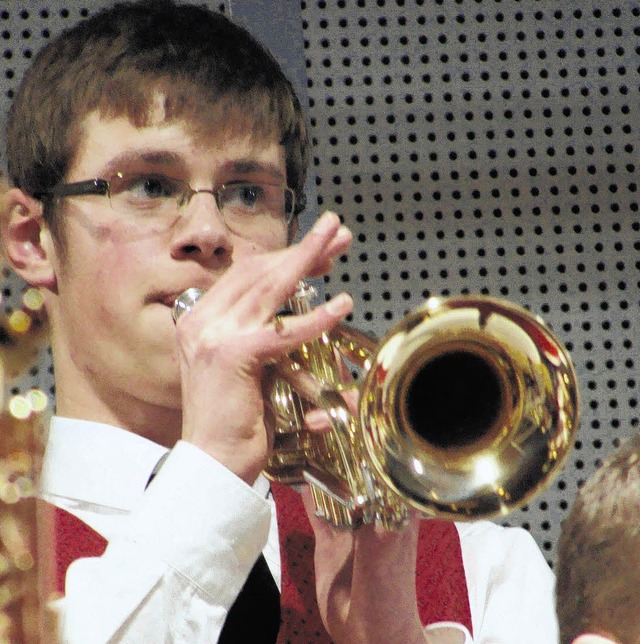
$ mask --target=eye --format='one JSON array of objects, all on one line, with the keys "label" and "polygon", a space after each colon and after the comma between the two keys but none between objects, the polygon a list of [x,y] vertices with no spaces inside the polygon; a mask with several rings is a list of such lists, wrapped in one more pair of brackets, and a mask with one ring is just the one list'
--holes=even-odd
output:
[{"label": "eye", "polygon": [[227,184],[220,187],[217,192],[218,207],[225,212],[227,216],[237,216],[241,221],[249,217],[256,219],[262,217],[277,217],[285,213],[284,193],[284,188],[270,184],[257,184],[240,182]]},{"label": "eye", "polygon": [[125,180],[125,185],[124,189],[129,193],[132,198],[144,200],[147,199],[153,200],[174,197],[181,192],[180,182],[162,175],[152,174],[154,175],[143,175],[133,176]]},{"label": "eye", "polygon": [[157,177],[148,177],[140,181],[140,190],[147,196],[151,198],[161,197],[166,196],[167,190],[164,182]]},{"label": "eye", "polygon": [[226,201],[228,205],[252,209],[261,205],[264,201],[264,190],[261,186],[252,184],[241,184],[230,186],[228,192]]},{"label": "eye", "polygon": [[160,174],[152,173],[133,173],[129,174],[117,173],[111,181],[111,204],[117,209],[141,213],[146,212],[153,214],[174,209],[185,191],[183,182]]}]

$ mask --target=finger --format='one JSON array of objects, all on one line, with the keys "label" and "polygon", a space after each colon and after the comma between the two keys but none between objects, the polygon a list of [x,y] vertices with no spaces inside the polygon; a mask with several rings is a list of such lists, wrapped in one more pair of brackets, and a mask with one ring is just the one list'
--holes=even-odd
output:
[{"label": "finger", "polygon": [[309,431],[316,433],[328,433],[332,428],[331,423],[331,419],[327,411],[321,408],[314,408],[308,411],[307,411],[304,417],[304,427]]},{"label": "finger", "polygon": [[336,233],[335,237],[328,242],[320,259],[319,263],[310,268],[308,275],[310,277],[315,277],[329,273],[332,271],[336,260],[347,252],[352,244],[353,238],[351,231],[346,226],[341,226]]},{"label": "finger", "polygon": [[[333,428],[332,419],[329,413],[325,410],[321,408],[313,408],[306,412],[304,418],[304,425],[306,429],[314,433],[327,433]],[[359,392],[356,388],[352,390],[343,390],[340,393],[351,414],[356,416],[358,408]]]},{"label": "finger", "polygon": [[346,227],[341,224],[338,216],[332,212],[326,212],[317,221],[312,228],[299,243],[291,246],[279,252],[277,268],[265,276],[266,286],[272,290],[277,301],[281,304],[292,295],[298,282],[309,277],[316,277],[331,271],[336,258],[345,253],[351,244],[352,240],[352,233]]},{"label": "finger", "polygon": [[300,246],[307,244],[316,245],[319,241],[323,256],[336,257],[344,253],[348,248],[352,242],[353,238],[351,231],[345,226],[341,224],[339,216],[334,211],[325,211],[316,221],[310,230],[297,245]]},{"label": "finger", "polygon": [[343,226],[335,213],[326,212],[299,243],[278,251],[260,252],[240,259],[220,278],[211,290],[216,294],[204,294],[202,301],[225,311],[234,311],[238,321],[256,320],[262,323],[269,322],[275,313],[295,291],[299,281],[309,276],[319,275],[332,264],[335,255],[346,251],[351,242],[351,233]]},{"label": "finger", "polygon": [[[335,259],[347,251],[352,241],[352,235],[348,228],[342,225],[339,218],[335,213],[327,211],[317,220],[311,230],[303,237],[301,241],[279,252],[279,267],[283,270],[279,275],[288,277],[283,281],[288,281],[295,286],[299,280],[324,273],[326,268],[331,267]],[[272,282],[277,287],[278,279]],[[293,291],[289,291],[286,295],[291,295]],[[275,275],[270,275],[272,280]]]},{"label": "finger", "polygon": [[258,353],[263,359],[274,358],[298,348],[302,344],[316,339],[324,332],[330,329],[352,311],[353,301],[350,295],[346,293],[341,294],[301,315],[294,315],[277,318],[277,322],[273,323],[264,328],[264,332],[257,337],[258,348],[263,347]]},{"label": "finger", "polygon": [[353,240],[353,236],[350,230],[346,226],[342,225],[339,229],[334,239],[329,244],[327,248],[327,253],[333,257],[336,257],[343,254],[350,246]]},{"label": "finger", "polygon": [[316,566],[316,577],[318,597],[321,603],[326,605],[329,596],[333,594],[334,600],[339,596],[344,600],[348,600],[353,567],[353,532],[344,530],[338,530],[325,519],[318,516],[311,492],[308,486],[304,486],[301,492],[301,497],[315,536],[315,560],[322,563]]}]

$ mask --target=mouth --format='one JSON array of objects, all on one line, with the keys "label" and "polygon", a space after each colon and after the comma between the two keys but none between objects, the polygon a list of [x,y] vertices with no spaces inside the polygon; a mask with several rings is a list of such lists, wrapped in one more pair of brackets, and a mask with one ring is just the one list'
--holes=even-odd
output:
[{"label": "mouth", "polygon": [[163,304],[168,308],[173,309],[176,300],[183,291],[172,293],[159,298],[159,302]]},{"label": "mouth", "polygon": [[147,305],[153,305],[160,304],[168,308],[173,308],[175,300],[180,294],[183,291],[173,291],[169,292],[165,291],[161,292],[157,291],[148,294],[143,301]]},{"label": "mouth", "polygon": [[186,287],[179,290],[163,291],[157,291],[149,294],[145,300],[145,304],[160,304],[172,310],[173,310],[176,299],[190,287]]}]

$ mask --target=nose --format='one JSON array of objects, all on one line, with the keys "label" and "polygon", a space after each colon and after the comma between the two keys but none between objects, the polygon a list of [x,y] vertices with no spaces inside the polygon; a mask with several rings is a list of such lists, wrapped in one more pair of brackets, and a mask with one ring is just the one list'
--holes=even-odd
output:
[{"label": "nose", "polygon": [[193,259],[204,262],[214,259],[228,261],[233,247],[231,233],[222,217],[213,194],[207,190],[193,191],[189,201],[183,208],[181,215],[173,228],[173,235],[171,249],[173,259]]}]

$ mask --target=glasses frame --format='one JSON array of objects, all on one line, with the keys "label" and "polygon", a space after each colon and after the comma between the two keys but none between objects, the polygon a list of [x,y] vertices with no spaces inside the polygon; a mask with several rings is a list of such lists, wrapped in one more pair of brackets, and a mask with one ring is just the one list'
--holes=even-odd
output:
[{"label": "glasses frame", "polygon": [[[289,197],[291,204],[290,212],[284,212],[286,225],[290,225],[298,213],[296,211],[296,199],[294,190],[288,186],[263,182],[242,181],[222,184],[212,189],[193,189],[188,182],[171,177],[167,178],[185,185],[188,190],[186,194],[182,195],[183,203],[176,203],[179,209],[184,208],[190,201],[193,196],[200,193],[207,193],[212,195],[219,209],[219,193],[233,186],[264,186],[281,188]],[[57,197],[61,198],[79,196],[107,196],[111,206],[111,184],[113,179],[96,178],[82,181],[56,185],[48,191],[34,195],[40,200],[45,197]],[[114,176],[127,176],[122,173],[115,173]]]}]

